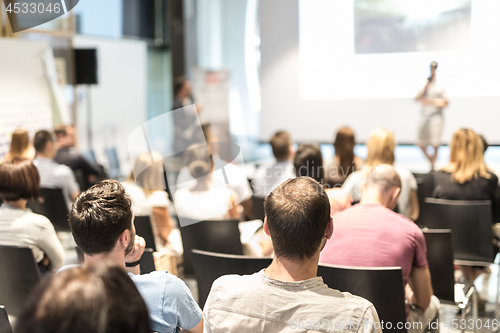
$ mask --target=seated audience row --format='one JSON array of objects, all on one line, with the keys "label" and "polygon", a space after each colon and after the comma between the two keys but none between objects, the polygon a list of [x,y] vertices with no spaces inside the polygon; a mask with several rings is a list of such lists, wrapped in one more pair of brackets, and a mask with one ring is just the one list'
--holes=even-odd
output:
[{"label": "seated audience row", "polygon": [[59,269],[64,263],[64,251],[51,222],[44,216],[32,212],[25,207],[28,201],[38,199],[40,183],[40,177],[37,169],[30,160],[15,157],[12,161],[6,161],[0,165],[0,196],[3,200],[0,210],[0,245],[11,246],[30,247],[41,273]]}]

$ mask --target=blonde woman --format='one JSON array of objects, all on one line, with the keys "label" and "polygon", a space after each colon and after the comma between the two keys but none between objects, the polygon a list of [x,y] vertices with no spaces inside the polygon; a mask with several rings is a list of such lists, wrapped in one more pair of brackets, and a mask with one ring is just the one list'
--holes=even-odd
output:
[{"label": "blonde woman", "polygon": [[[135,216],[150,216],[153,230],[157,247],[164,247],[169,241],[169,236],[174,228],[174,224],[168,210],[169,203],[168,194],[164,189],[163,168],[163,161],[162,155],[156,152],[144,153],[139,155],[135,161],[133,170],[143,170],[135,179],[133,171],[123,184],[127,193],[132,198],[133,204],[133,212]],[[151,156],[155,162],[151,165]]]},{"label": "blonde woman", "polygon": [[498,208],[499,204],[498,199],[496,194],[498,186],[498,177],[488,169],[484,161],[483,154],[483,144],[480,136],[470,129],[460,129],[454,133],[450,147],[450,163],[435,175],[435,189],[433,193],[433,197],[453,200],[491,200],[494,214],[495,222],[500,222],[500,218],[497,216],[500,212]]},{"label": "blonde woman", "polygon": [[[367,143],[368,152],[368,156],[366,160],[365,165],[361,170],[353,172],[346,180],[342,186],[352,197],[355,202],[359,202],[361,198],[363,187],[370,169],[381,164],[388,164],[393,165],[395,160],[394,152],[396,145],[393,132],[387,129],[381,128],[374,128]],[[399,213],[413,220],[417,220],[419,213],[419,209],[417,193],[417,183],[415,177],[408,169],[400,167],[395,167],[401,179],[402,185],[401,192],[399,197],[397,206]]]},{"label": "blonde woman", "polygon": [[35,156],[35,151],[33,146],[31,143],[30,138],[28,132],[24,129],[20,128],[15,130],[12,135],[9,152],[5,155],[3,161],[11,161],[14,157],[25,158],[31,160],[33,160]]},{"label": "blonde woman", "polygon": [[[497,196],[498,182],[497,176],[490,171],[486,166],[483,156],[484,151],[481,138],[472,129],[459,129],[454,134],[450,146],[450,163],[435,174],[435,189],[433,193],[433,197],[453,200],[491,200],[493,212],[494,222],[499,222],[500,220],[498,216],[500,212],[499,201]],[[459,266],[462,272],[464,277],[468,283],[473,283],[476,278],[484,271],[484,267],[468,266]],[[484,302],[480,299],[480,304]]]}]

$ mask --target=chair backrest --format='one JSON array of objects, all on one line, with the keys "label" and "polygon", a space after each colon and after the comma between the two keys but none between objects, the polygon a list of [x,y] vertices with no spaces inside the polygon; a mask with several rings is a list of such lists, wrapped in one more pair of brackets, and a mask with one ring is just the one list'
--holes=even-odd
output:
[{"label": "chair backrest", "polygon": [[140,260],[140,274],[147,274],[157,270],[156,269],[155,263],[154,261],[153,250],[149,248],[146,248]]},{"label": "chair backrest", "polygon": [[491,228],[493,219],[492,214],[491,201],[474,201],[450,200],[430,198],[426,198],[425,201],[427,211],[425,221],[422,221],[424,226],[430,229],[451,229],[454,249],[454,259],[464,264],[473,263],[476,265],[488,265],[494,261],[494,251],[492,243],[493,236]]},{"label": "chair backrest", "polygon": [[265,198],[255,197],[257,196],[252,196],[253,212],[254,218],[257,219],[264,221],[265,215],[264,204]]},{"label": "chair backrest", "polygon": [[7,313],[5,307],[2,305],[0,305],[0,333],[13,333],[13,332]]},{"label": "chair backrest", "polygon": [[18,317],[22,307],[32,291],[40,283],[40,274],[34,259],[33,254],[31,249],[22,247],[0,246],[0,303],[6,306],[9,310],[10,315]]},{"label": "chair backrest", "polygon": [[203,308],[213,283],[216,279],[224,275],[232,274],[245,275],[252,274],[259,271],[264,268],[268,267],[272,263],[272,258],[259,258],[244,256],[223,254],[197,250],[192,250],[192,255],[194,270],[197,282],[199,295],[198,302],[201,308]]},{"label": "chair backrest", "polygon": [[419,225],[421,224],[421,221],[425,215],[426,211],[425,206],[425,198],[432,196],[435,186],[434,173],[414,173],[414,176],[417,182],[418,187],[417,188],[417,194],[420,211],[420,215],[415,222]]},{"label": "chair backrest", "polygon": [[105,149],[105,153],[108,160],[109,170],[108,168],[108,173],[111,178],[115,178],[119,176],[120,176],[120,165],[117,151],[115,147],[110,147]]},{"label": "chair backrest", "polygon": [[454,303],[454,260],[453,255],[452,232],[450,229],[424,229],[423,232],[425,237],[427,250],[427,257],[431,278],[434,295],[440,299],[440,301],[445,301]]},{"label": "chair backrest", "polygon": [[136,231],[136,234],[144,238],[146,243],[146,248],[149,248],[154,250],[152,251],[157,251],[154,235],[151,223],[151,220],[149,216],[135,216],[134,223]]},{"label": "chair backrest", "polygon": [[71,231],[68,221],[68,210],[62,190],[57,188],[56,189],[48,188],[40,188],[40,201],[29,201],[27,205],[33,212],[47,217],[55,227],[56,231]]},{"label": "chair backrest", "polygon": [[219,253],[243,255],[243,250],[240,237],[240,232],[238,226],[239,220],[229,220],[215,221],[207,220],[181,227],[180,229],[183,245],[183,252],[184,274],[191,277],[194,273],[193,268],[191,249],[195,249]]},{"label": "chair backrest", "polygon": [[[401,268],[397,267],[372,268],[362,267],[354,267],[327,265],[319,265],[318,270],[318,274],[329,287],[344,292],[348,292],[354,295],[360,296],[370,301],[376,309],[380,320],[384,322],[384,332],[406,332],[406,328],[397,329],[397,322],[406,323],[405,298],[402,273]],[[392,323],[392,329],[388,330],[388,322]]]}]

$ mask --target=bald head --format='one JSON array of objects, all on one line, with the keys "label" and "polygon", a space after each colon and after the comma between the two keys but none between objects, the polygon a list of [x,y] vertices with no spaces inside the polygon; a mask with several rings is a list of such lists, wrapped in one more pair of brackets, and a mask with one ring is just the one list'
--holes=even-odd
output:
[{"label": "bald head", "polygon": [[366,182],[363,194],[362,201],[369,202],[375,201],[391,209],[394,209],[401,189],[401,180],[396,170],[392,165],[386,164],[380,164],[370,170]]},{"label": "bald head", "polygon": [[371,169],[368,175],[365,187],[367,189],[377,188],[380,191],[385,192],[389,191],[394,188],[401,188],[401,181],[399,176],[396,170],[392,165],[386,164],[381,164]]}]

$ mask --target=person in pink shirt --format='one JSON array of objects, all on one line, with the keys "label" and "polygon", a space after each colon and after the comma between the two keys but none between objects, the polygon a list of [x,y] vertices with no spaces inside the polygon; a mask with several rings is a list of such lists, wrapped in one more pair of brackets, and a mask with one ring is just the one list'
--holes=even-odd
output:
[{"label": "person in pink shirt", "polygon": [[409,307],[408,312],[408,321],[413,322],[422,322],[421,330],[414,324],[408,333],[418,333],[423,332],[429,322],[437,317],[440,303],[433,293],[426,255],[426,246],[423,233],[415,223],[404,216],[392,211],[396,205],[401,188],[401,181],[397,172],[393,166],[386,164],[382,164],[375,167],[369,172],[360,203],[334,215],[334,234],[320,254],[320,263],[362,267],[389,267],[398,266],[402,268],[403,282],[406,289],[406,296]]}]

